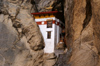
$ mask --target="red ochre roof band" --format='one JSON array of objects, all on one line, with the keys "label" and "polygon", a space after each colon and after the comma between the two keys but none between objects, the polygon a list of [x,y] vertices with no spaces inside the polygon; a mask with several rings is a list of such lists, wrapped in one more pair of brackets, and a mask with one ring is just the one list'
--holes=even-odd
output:
[{"label": "red ochre roof band", "polygon": [[[39,25],[42,25],[47,24],[47,21],[41,21],[39,22],[35,22]],[[58,25],[59,25],[59,22],[56,23],[56,21],[54,21],[51,23]],[[45,23],[42,23],[43,22]]]},{"label": "red ochre roof band", "polygon": [[30,13],[34,15],[45,14],[57,13],[59,12],[57,11],[52,11],[48,12],[44,12],[34,13]]}]

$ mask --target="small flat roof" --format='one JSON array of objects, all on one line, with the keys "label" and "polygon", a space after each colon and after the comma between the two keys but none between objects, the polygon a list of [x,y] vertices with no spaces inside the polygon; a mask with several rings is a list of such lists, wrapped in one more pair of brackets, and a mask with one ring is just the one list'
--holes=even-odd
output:
[{"label": "small flat roof", "polygon": [[36,15],[43,14],[47,14],[58,13],[58,11],[51,11],[49,12],[44,12],[32,13],[30,14]]}]

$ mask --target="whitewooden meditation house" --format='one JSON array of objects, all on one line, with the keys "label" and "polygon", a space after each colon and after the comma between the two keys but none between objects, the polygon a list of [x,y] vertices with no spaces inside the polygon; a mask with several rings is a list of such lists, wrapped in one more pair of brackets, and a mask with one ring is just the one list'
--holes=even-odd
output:
[{"label": "whitewooden meditation house", "polygon": [[53,53],[55,51],[55,47],[58,42],[59,42],[60,38],[60,34],[62,30],[62,29],[64,26],[64,25],[59,18],[59,17],[63,18],[63,16],[57,11],[54,11],[50,12],[46,12],[32,13],[34,16],[36,22],[39,26],[44,39],[45,45],[44,52],[47,53]]}]

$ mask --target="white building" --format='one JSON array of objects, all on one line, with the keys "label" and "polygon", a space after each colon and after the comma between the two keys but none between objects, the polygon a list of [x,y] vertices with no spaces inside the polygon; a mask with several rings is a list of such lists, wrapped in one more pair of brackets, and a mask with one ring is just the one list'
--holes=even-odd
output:
[{"label": "white building", "polygon": [[[62,27],[65,25],[60,21],[61,20],[56,17],[59,13],[60,12],[54,11],[50,12],[44,12],[36,13],[32,13],[34,16],[36,22],[39,26],[44,39],[45,45],[44,52],[47,53],[53,53],[55,51],[55,47],[58,42],[59,42],[60,38],[60,34],[62,31]],[[59,16],[61,17],[60,14]]]}]

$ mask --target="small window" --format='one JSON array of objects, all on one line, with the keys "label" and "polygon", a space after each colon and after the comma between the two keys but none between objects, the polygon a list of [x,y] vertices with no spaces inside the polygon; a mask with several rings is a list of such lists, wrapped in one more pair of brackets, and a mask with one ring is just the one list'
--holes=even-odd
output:
[{"label": "small window", "polygon": [[47,28],[52,28],[52,20],[48,21],[47,22]]},{"label": "small window", "polygon": [[51,31],[48,31],[47,34],[47,39],[51,39]]}]

